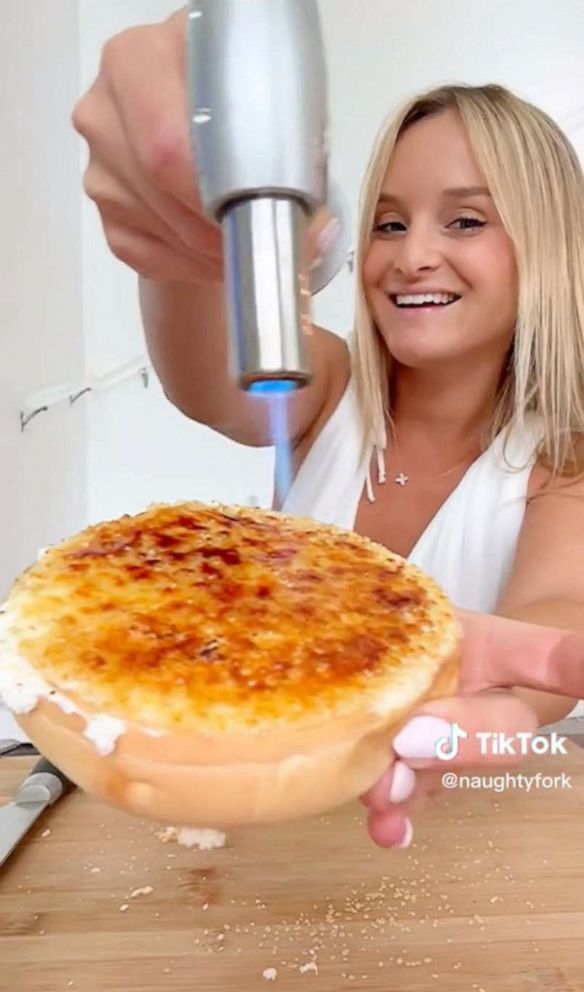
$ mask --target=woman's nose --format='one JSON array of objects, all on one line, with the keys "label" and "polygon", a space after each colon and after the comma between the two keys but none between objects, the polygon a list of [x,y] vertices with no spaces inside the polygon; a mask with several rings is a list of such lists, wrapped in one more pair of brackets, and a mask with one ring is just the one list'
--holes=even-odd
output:
[{"label": "woman's nose", "polygon": [[407,278],[425,271],[435,271],[441,263],[441,257],[434,236],[426,230],[410,227],[396,242],[396,253],[394,259],[394,264],[397,271]]}]

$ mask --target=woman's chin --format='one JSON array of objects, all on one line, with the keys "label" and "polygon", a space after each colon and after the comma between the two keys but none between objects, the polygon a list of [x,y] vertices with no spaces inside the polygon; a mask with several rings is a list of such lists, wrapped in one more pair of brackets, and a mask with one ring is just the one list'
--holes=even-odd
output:
[{"label": "woman's chin", "polygon": [[443,341],[425,341],[420,339],[404,342],[402,334],[398,335],[384,335],[384,340],[393,361],[399,365],[420,371],[433,368],[442,363],[451,362],[457,351]]}]

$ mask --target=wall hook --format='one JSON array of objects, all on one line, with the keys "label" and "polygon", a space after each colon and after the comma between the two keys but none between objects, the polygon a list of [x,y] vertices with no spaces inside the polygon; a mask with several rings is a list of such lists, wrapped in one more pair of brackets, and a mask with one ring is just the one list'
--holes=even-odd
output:
[{"label": "wall hook", "polygon": [[49,406],[43,406],[38,408],[27,414],[20,410],[20,420],[21,432],[23,432],[29,423],[39,414],[44,412],[48,412]]},{"label": "wall hook", "polygon": [[91,392],[92,390],[91,386],[87,386],[69,397],[69,403],[72,407],[81,397],[87,393]]}]

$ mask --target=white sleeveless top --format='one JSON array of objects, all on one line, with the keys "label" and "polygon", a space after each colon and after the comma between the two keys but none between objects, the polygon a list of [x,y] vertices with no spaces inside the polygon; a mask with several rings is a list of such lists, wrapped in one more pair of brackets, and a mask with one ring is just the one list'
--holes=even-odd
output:
[{"label": "white sleeveless top", "polygon": [[[481,612],[493,612],[510,572],[525,511],[527,487],[533,465],[538,434],[533,420],[521,431],[504,431],[472,465],[432,519],[408,557],[441,585],[456,606]],[[367,479],[370,455],[361,460],[362,426],[352,379],[338,406],[309,451],[282,506],[282,512],[307,517],[353,530],[361,496]]]}]

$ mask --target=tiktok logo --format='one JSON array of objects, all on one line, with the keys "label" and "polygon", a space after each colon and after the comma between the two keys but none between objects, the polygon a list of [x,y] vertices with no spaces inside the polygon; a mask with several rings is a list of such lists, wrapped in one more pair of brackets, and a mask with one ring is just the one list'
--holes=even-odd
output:
[{"label": "tiktok logo", "polygon": [[459,752],[459,741],[468,738],[468,733],[455,722],[451,726],[451,735],[439,739],[435,745],[435,754],[440,760],[449,761],[456,757]]}]

